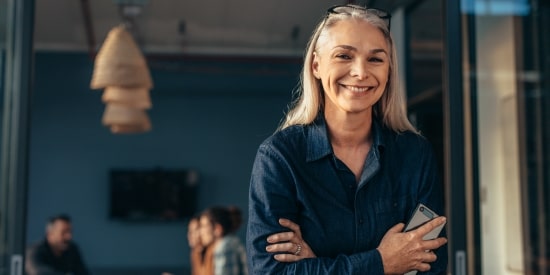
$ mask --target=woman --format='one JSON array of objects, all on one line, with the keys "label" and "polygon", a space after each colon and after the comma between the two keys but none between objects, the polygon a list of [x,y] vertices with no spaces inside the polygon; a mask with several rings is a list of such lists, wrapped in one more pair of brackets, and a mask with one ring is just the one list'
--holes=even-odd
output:
[{"label": "woman", "polygon": [[206,247],[205,256],[205,264],[211,259],[212,263],[208,263],[204,268],[202,274],[209,275],[244,275],[248,274],[245,249],[238,237],[234,234],[240,226],[242,221],[240,209],[233,207],[210,207],[203,211],[200,218],[200,236],[203,246]]},{"label": "woman", "polygon": [[203,274],[203,266],[204,258],[203,260],[204,252],[204,248],[201,242],[200,235],[200,216],[193,216],[190,220],[188,224],[188,231],[187,236],[190,249],[190,253],[191,273],[193,275],[199,275]]},{"label": "woman", "polygon": [[298,97],[278,131],[259,146],[251,177],[247,239],[248,267],[253,274],[400,274],[413,270],[424,271],[428,274],[444,274],[446,270],[446,238],[425,241],[421,238],[433,229],[445,223],[445,217],[440,217],[413,231],[403,233],[404,224],[418,203],[422,203],[440,214],[444,213],[441,186],[437,176],[435,159],[430,145],[414,128],[407,119],[402,96],[398,89],[397,64],[393,42],[389,30],[389,14],[382,11],[353,5],[332,7],[313,33],[306,51]]}]

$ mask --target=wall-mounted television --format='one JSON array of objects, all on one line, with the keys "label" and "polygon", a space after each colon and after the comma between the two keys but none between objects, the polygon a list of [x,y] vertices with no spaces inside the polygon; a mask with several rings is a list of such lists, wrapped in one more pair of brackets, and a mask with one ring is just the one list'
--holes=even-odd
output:
[{"label": "wall-mounted television", "polygon": [[109,217],[114,220],[133,221],[183,221],[194,215],[197,210],[197,195],[199,179],[199,175],[197,171],[192,169],[110,169],[109,174],[110,198]]}]

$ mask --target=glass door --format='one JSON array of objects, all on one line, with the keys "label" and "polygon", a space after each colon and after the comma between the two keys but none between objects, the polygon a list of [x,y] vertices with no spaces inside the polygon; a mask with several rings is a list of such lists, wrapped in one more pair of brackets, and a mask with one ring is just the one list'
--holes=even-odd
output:
[{"label": "glass door", "polygon": [[[7,7],[7,0],[0,0],[0,137],[1,137],[3,127],[4,93],[4,77],[5,67],[6,51]],[[6,225],[7,199],[7,184],[2,180],[0,183],[0,274],[7,274],[7,269],[8,265],[6,261],[7,257]],[[0,155],[2,155],[3,148],[0,148]],[[1,171],[0,177],[2,177],[3,172]]]},{"label": "glass door", "polygon": [[25,219],[27,172],[27,157],[29,114],[29,98],[32,80],[31,76],[32,68],[32,38],[33,12],[34,0],[0,0],[0,158],[0,275],[8,274],[13,275],[23,274],[25,243]]},{"label": "glass door", "polygon": [[525,0],[488,0],[484,1],[462,0],[462,11],[467,21],[464,37],[468,42],[465,46],[468,59],[463,71],[471,105],[471,115],[466,122],[471,124],[472,149],[472,178],[476,185],[478,195],[473,202],[480,205],[477,209],[479,227],[476,231],[479,237],[478,274],[500,274],[509,275],[532,274],[550,274],[550,174],[549,169],[550,119],[550,51],[548,46],[550,41],[549,23],[550,5],[549,1]]},{"label": "glass door", "polygon": [[546,275],[550,273],[550,144],[550,33],[547,29],[550,24],[550,1],[539,0],[525,2],[523,12],[516,18],[514,36],[514,41],[518,48],[516,66],[517,108],[518,112],[519,146],[518,152],[519,158],[518,178],[520,179],[521,200],[522,234],[525,274],[535,274]]}]

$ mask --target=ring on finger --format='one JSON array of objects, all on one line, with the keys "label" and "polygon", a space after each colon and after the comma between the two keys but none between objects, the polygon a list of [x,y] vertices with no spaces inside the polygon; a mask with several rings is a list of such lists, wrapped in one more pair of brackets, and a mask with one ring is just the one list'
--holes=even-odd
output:
[{"label": "ring on finger", "polygon": [[296,250],[294,253],[294,255],[298,256],[300,253],[302,249],[302,246],[300,244],[296,244],[297,249]]}]

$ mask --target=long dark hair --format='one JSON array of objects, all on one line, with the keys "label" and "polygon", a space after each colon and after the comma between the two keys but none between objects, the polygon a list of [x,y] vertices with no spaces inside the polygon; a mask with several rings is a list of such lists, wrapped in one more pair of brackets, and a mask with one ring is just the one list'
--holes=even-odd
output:
[{"label": "long dark hair", "polygon": [[238,230],[242,223],[242,212],[238,207],[234,206],[225,207],[221,206],[214,206],[206,209],[202,212],[202,216],[206,217],[210,220],[212,224],[219,224],[222,228],[223,231],[222,236],[229,234],[234,233]]}]

